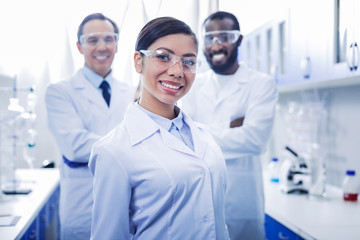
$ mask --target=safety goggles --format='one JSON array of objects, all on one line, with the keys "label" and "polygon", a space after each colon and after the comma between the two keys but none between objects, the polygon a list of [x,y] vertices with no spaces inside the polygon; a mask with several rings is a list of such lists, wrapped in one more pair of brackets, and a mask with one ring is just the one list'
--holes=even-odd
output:
[{"label": "safety goggles", "polygon": [[218,43],[219,44],[232,44],[236,42],[239,38],[241,34],[239,30],[226,30],[224,31],[216,31],[206,32],[204,35],[204,45],[206,46],[210,46],[214,44],[216,40]]},{"label": "safety goggles", "polygon": [[105,45],[108,46],[115,46],[117,43],[118,39],[118,35],[117,33],[109,32],[96,32],[94,33],[84,34],[80,36],[80,41],[81,45],[86,46],[95,47],[93,46],[98,46],[100,42],[101,39]]},{"label": "safety goggles", "polygon": [[200,66],[201,62],[195,57],[180,57],[173,54],[165,50],[160,49],[162,50],[140,50],[140,52],[150,59],[150,60],[158,66],[161,67],[165,70],[170,68],[176,64],[176,63],[180,63],[181,69],[184,73],[186,73],[195,74],[198,70]]}]

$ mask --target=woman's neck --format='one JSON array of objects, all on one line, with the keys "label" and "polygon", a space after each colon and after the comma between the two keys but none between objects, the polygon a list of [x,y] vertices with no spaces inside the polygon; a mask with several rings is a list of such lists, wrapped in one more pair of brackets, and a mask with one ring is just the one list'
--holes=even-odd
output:
[{"label": "woman's neck", "polygon": [[171,120],[175,118],[174,105],[167,104],[161,103],[159,101],[159,104],[149,103],[149,101],[145,101],[141,98],[140,97],[139,104],[140,106],[149,111],[153,113],[163,117]]}]

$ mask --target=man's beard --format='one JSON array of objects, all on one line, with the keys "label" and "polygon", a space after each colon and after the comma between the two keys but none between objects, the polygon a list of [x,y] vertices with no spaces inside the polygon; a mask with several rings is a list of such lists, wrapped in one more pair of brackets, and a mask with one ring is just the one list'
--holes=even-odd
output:
[{"label": "man's beard", "polygon": [[234,49],[231,53],[229,57],[225,63],[220,65],[213,65],[209,56],[205,54],[207,62],[208,62],[211,68],[215,73],[219,74],[223,74],[237,61],[238,49],[239,48],[234,48]]}]

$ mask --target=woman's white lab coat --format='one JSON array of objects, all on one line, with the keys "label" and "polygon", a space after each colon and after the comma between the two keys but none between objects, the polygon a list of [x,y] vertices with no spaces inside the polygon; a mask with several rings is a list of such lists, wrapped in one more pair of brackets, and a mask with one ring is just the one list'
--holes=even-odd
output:
[{"label": "woman's white lab coat", "polygon": [[[182,102],[182,107],[194,120],[208,125],[214,138],[219,145],[225,157],[228,171],[228,185],[226,197],[226,217],[231,239],[258,239],[264,238],[264,201],[261,164],[259,156],[264,150],[266,143],[270,136],[273,124],[277,97],[277,90],[275,80],[269,76],[255,71],[247,67],[243,62],[234,75],[218,75],[211,71],[198,75],[192,88]],[[230,128],[230,121],[240,117],[245,117],[243,125],[236,128]],[[243,235],[243,231],[247,229],[252,232],[250,236]],[[219,93],[219,84],[223,84]],[[259,233],[255,230],[260,228]]]},{"label": "woman's white lab coat", "polygon": [[228,233],[225,226],[224,202],[226,183],[226,165],[220,149],[215,143],[210,134],[194,123],[184,113],[184,119],[191,130],[195,151],[193,151],[177,138],[165,129],[161,127],[134,103],[129,106],[122,124],[94,145],[89,164],[90,169],[94,176],[94,200],[92,230],[92,239],[130,239],[132,234],[134,239],[228,239]]},{"label": "woman's white lab coat", "polygon": [[[108,107],[101,94],[85,77],[81,69],[77,73],[68,80],[49,85],[47,89],[45,98],[47,110],[49,127],[55,138],[61,154],[71,161],[78,162],[87,163],[89,159],[92,145],[111,130],[122,121],[124,113],[128,105],[133,99],[134,90],[128,85],[113,79],[111,89],[112,94],[110,107]],[[87,166],[76,168],[72,168],[60,161],[60,172],[61,176],[60,181],[61,190],[60,199],[60,205],[61,235],[62,239],[88,239],[90,235],[91,222],[92,196],[92,177]]]}]

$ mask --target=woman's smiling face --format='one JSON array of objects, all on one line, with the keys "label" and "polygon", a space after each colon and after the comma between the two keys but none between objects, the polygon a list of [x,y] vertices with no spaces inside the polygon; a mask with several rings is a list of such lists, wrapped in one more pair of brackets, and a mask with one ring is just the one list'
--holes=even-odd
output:
[{"label": "woman's smiling face", "polygon": [[[195,73],[184,73],[179,62],[176,62],[172,67],[165,67],[160,63],[155,61],[149,57],[145,56],[141,57],[140,53],[136,51],[134,58],[136,71],[142,74],[142,91],[140,101],[140,105],[145,108],[160,115],[162,109],[173,109],[175,103],[189,91],[195,78]],[[189,57],[196,58],[197,51],[197,47],[192,36],[184,34],[171,34],[158,39],[145,50],[159,50],[166,55],[171,54],[180,57]]]}]

